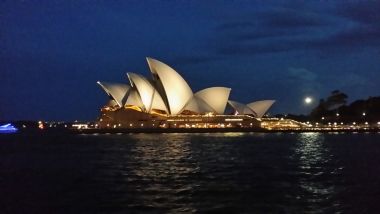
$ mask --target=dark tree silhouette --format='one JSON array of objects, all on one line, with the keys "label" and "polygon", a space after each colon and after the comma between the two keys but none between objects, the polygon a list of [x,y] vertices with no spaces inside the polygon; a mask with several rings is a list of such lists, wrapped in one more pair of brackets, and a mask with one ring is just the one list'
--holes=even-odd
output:
[{"label": "dark tree silhouette", "polygon": [[338,91],[340,90],[335,90],[333,91],[332,91],[330,96],[329,96],[324,104],[326,109],[329,110],[333,110],[345,105],[347,103],[347,99],[348,97],[345,93]]},{"label": "dark tree silhouette", "polygon": [[336,90],[331,92],[331,95],[325,99],[321,99],[319,103],[311,112],[308,116],[310,120],[321,121],[323,117],[325,122],[329,121],[346,122],[354,121],[361,122],[376,122],[380,121],[380,97],[370,97],[365,100],[357,100],[348,105],[347,100],[348,96],[344,93],[338,90]]}]

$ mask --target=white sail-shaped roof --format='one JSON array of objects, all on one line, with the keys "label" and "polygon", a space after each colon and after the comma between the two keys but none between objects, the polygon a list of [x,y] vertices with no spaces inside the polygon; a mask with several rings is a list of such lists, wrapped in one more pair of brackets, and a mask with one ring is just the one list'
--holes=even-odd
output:
[{"label": "white sail-shaped roof", "polygon": [[112,83],[102,82],[98,81],[97,84],[99,84],[108,95],[113,98],[118,105],[119,107],[123,107],[127,99],[128,93],[131,88],[130,86],[126,84],[116,83]]},{"label": "white sail-shaped roof", "polygon": [[173,115],[179,114],[186,104],[192,97],[193,93],[191,89],[185,80],[173,69],[167,65],[157,60],[150,58],[146,58],[150,69],[157,84],[156,86],[161,94],[163,99],[167,103],[168,107],[169,113]]},{"label": "white sail-shaped roof", "polygon": [[144,105],[146,113],[147,112],[151,112],[152,109],[156,109],[163,110],[167,112],[167,109],[165,104],[162,98],[155,88],[152,85],[146,78],[141,75],[133,73],[127,73],[129,79],[132,86],[136,88]]},{"label": "white sail-shaped roof", "polygon": [[248,107],[253,110],[257,114],[256,117],[261,118],[268,110],[273,104],[276,101],[274,100],[261,100],[263,101],[258,101],[247,104]]},{"label": "white sail-shaped roof", "polygon": [[189,101],[185,106],[183,110],[187,110],[198,113],[215,112],[216,112],[215,110],[200,98],[193,96],[193,98],[189,100]]},{"label": "white sail-shaped roof", "polygon": [[194,96],[202,100],[206,103],[213,109],[215,113],[220,114],[224,114],[225,109],[231,89],[230,88],[222,87],[211,87],[202,90],[196,93],[195,94]]},{"label": "white sail-shaped roof", "polygon": [[137,106],[141,108],[145,107],[144,106],[139,94],[138,93],[136,89],[132,88],[130,91],[127,99],[125,105]]},{"label": "white sail-shaped roof", "polygon": [[256,116],[257,114],[251,109],[246,105],[242,103],[230,100],[228,102],[231,106],[233,109],[237,111],[237,113],[242,115],[245,114],[252,114]]},{"label": "white sail-shaped roof", "polygon": [[150,113],[157,112],[152,109],[161,110],[171,115],[176,115],[181,113],[185,110],[201,113],[213,112],[217,114],[224,114],[227,102],[240,114],[252,114],[256,117],[261,118],[273,104],[276,100],[265,100],[253,102],[246,105],[235,101],[228,101],[231,89],[224,87],[213,87],[202,90],[194,94],[189,86],[182,76],[169,66],[155,59],[147,58],[149,67],[153,76],[153,80],[149,80],[139,74],[131,73],[127,74],[130,81],[131,85],[116,83],[97,82],[112,99],[113,101],[106,106],[113,106],[117,105],[121,107],[128,105],[137,106],[139,111],[144,111]]},{"label": "white sail-shaped roof", "polygon": [[111,99],[107,102],[106,106],[111,107],[118,105],[115,100]]}]

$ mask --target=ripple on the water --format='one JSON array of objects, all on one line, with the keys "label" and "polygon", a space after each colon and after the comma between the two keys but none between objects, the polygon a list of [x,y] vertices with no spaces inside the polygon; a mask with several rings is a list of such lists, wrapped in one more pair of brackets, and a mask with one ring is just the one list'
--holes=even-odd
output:
[{"label": "ripple on the water", "polygon": [[[380,161],[379,134],[352,134],[292,133],[287,134],[273,133],[213,133],[211,134],[108,134],[68,136],[64,138],[52,137],[42,137],[31,140],[24,138],[16,138],[0,144],[0,188],[6,197],[1,197],[1,205],[11,211],[19,211],[18,207],[26,207],[33,211],[55,211],[103,213],[116,212],[186,213],[197,212],[263,213],[291,213],[370,212],[379,208],[376,201],[380,187],[380,170],[377,166]],[[24,194],[25,189],[30,190]]]}]

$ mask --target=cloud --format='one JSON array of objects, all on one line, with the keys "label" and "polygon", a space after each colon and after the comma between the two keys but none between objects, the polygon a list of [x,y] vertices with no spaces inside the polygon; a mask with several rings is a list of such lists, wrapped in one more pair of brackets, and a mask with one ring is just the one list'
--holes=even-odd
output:
[{"label": "cloud", "polygon": [[379,15],[380,7],[380,1],[358,1],[354,2],[348,2],[350,3],[345,2],[337,5],[337,14],[352,20],[368,24],[378,25],[380,21],[380,13]]},{"label": "cloud", "polygon": [[318,76],[314,73],[305,68],[297,68],[292,67],[288,68],[288,76],[292,79],[297,79],[303,81],[312,82],[310,81],[315,81],[317,77]]},{"label": "cloud", "polygon": [[350,72],[351,73],[347,73],[339,78],[335,78],[337,79],[337,84],[339,84],[341,88],[342,87],[348,88],[349,87],[361,87],[366,86],[372,82],[366,76],[357,74]]},{"label": "cloud", "polygon": [[366,48],[375,48],[380,46],[380,24],[380,19],[377,11],[380,11],[380,3],[365,3],[347,2],[328,5],[320,3],[319,4],[307,3],[307,7],[293,2],[282,6],[276,5],[268,5],[264,8],[257,8],[244,13],[236,13],[236,11],[230,11],[224,16],[218,16],[217,24],[213,27],[214,32],[207,42],[200,47],[208,53],[202,54],[197,51],[189,55],[175,60],[182,64],[205,63],[213,61],[222,60],[232,56],[247,57],[255,55],[270,54],[274,54],[288,52],[315,52],[321,56],[332,53],[342,55],[353,52],[358,52]]},{"label": "cloud", "polygon": [[238,20],[240,21],[229,22],[223,23],[218,25],[216,28],[217,31],[225,31],[234,30],[238,29],[251,28],[256,26],[256,23],[252,21]]},{"label": "cloud", "polygon": [[318,13],[308,8],[304,10],[293,8],[271,8],[265,11],[258,11],[248,14],[237,16],[232,19],[228,19],[215,28],[217,37],[212,41],[210,45],[218,54],[225,55],[249,55],[295,51],[313,51],[324,52],[339,51],[343,54],[349,51],[357,51],[361,48],[366,47],[376,47],[380,46],[380,14],[376,11],[380,11],[380,3],[375,3],[367,4],[347,4],[343,7],[339,7],[324,13]]},{"label": "cloud", "polygon": [[216,54],[205,55],[205,54],[203,55],[198,55],[194,56],[192,55],[177,57],[171,60],[172,63],[177,64],[185,65],[190,64],[208,63],[214,61],[221,60],[225,57],[214,55]]},{"label": "cloud", "polygon": [[321,17],[321,16],[316,14],[312,12],[302,12],[298,10],[294,9],[284,8],[276,8],[264,13],[259,13],[258,18],[262,20],[262,24],[269,27],[278,28],[299,28],[319,26],[324,26],[329,24],[329,22]]},{"label": "cloud", "polygon": [[343,48],[341,47],[352,49],[359,47],[378,46],[380,45],[380,28],[373,28],[369,26],[355,26],[353,28],[341,31],[324,39],[314,41],[310,43],[311,47],[324,49],[329,48]]},{"label": "cloud", "polygon": [[282,80],[286,85],[291,86],[294,90],[295,88],[297,92],[293,92],[295,93],[306,94],[312,94],[317,95],[320,93],[322,86],[320,82],[320,80],[318,76],[315,72],[313,72],[308,69],[300,67],[301,68],[293,67],[289,67],[286,75]]}]

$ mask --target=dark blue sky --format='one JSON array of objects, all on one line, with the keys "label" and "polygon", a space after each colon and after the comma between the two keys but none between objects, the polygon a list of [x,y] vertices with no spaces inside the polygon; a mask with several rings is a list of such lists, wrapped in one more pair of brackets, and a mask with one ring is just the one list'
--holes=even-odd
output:
[{"label": "dark blue sky", "polygon": [[69,1],[34,1],[2,0],[0,4],[0,119],[91,120],[96,118],[107,97],[97,85],[95,81],[127,81],[125,72],[134,72],[151,76],[144,57],[149,56],[167,63],[182,74],[194,91],[213,86],[224,86],[232,88],[230,99],[247,103],[251,101],[263,99],[277,99],[271,113],[307,113],[312,107],[303,105],[303,99],[307,94],[317,100],[326,96],[333,90],[338,89],[348,94],[351,100],[380,95],[380,1],[205,1]]}]

